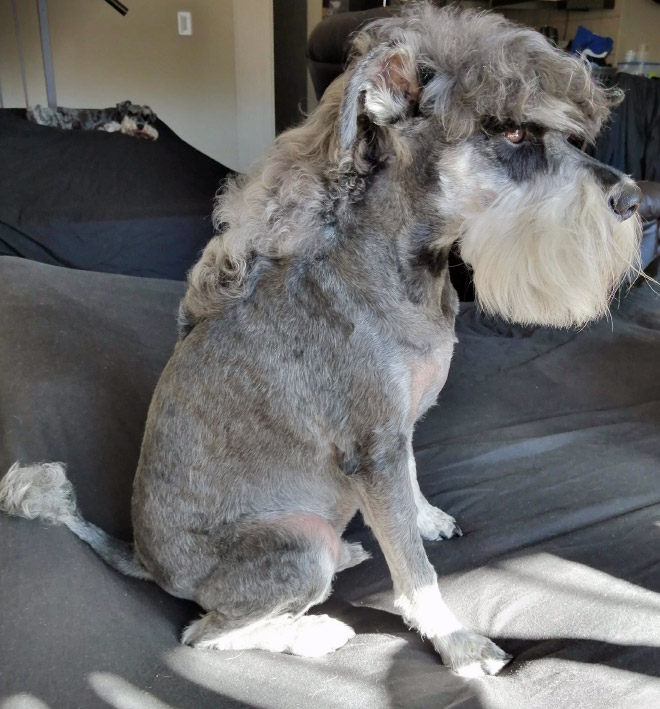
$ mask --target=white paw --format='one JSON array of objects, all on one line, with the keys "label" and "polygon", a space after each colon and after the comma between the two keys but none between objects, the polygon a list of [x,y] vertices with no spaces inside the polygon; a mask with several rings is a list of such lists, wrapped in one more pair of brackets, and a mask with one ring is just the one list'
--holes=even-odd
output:
[{"label": "white paw", "polygon": [[308,657],[318,657],[336,650],[344,645],[355,636],[354,630],[344,623],[325,615],[309,615],[300,617],[294,624],[294,629],[286,650],[292,654]]},{"label": "white paw", "polygon": [[213,613],[205,615],[189,624],[184,630],[181,636],[181,642],[182,644],[203,649],[222,648],[219,644],[223,637],[213,622]]},{"label": "white paw", "polygon": [[289,614],[257,622],[237,630],[223,633],[221,628],[217,625],[215,616],[213,612],[190,624],[183,634],[182,642],[199,649],[230,650],[260,649],[275,652],[280,652],[309,657],[319,657],[340,648],[355,636],[355,632],[347,625],[326,615],[309,615],[295,619]]},{"label": "white paw", "polygon": [[455,536],[462,536],[463,534],[455,519],[440,509],[427,503],[418,509],[417,520],[418,530],[423,539],[430,541],[442,539],[448,539]]},{"label": "white paw", "polygon": [[441,657],[444,664],[458,674],[464,677],[481,677],[487,675],[495,675],[507,664],[511,661],[512,657],[487,638],[467,629],[461,629],[441,638],[437,638],[433,640],[434,645]]}]

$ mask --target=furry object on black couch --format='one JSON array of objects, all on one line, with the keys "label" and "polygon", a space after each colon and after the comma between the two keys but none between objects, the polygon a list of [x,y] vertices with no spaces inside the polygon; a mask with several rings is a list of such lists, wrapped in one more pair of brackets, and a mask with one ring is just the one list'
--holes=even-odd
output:
[{"label": "furry object on black couch", "polygon": [[149,106],[135,104],[128,100],[117,104],[113,107],[98,109],[90,109],[37,106],[27,109],[27,118],[37,124],[69,130],[100,130],[108,132],[120,132],[131,136],[156,140],[158,136],[158,132],[154,125],[157,120],[157,116]]}]

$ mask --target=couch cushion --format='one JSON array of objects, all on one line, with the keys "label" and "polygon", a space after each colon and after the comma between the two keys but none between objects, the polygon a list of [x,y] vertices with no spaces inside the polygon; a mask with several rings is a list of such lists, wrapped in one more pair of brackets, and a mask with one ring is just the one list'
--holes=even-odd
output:
[{"label": "couch cushion", "polygon": [[[11,707],[154,707],[370,707],[500,709],[655,707],[660,691],[658,616],[660,609],[660,299],[647,288],[635,289],[608,320],[578,332],[512,327],[483,317],[470,305],[464,305],[457,326],[459,342],[447,385],[414,436],[420,483],[430,500],[458,518],[465,537],[426,545],[448,603],[468,625],[492,636],[517,659],[500,678],[474,681],[458,678],[443,668],[429,646],[407,629],[393,612],[391,584],[383,558],[368,530],[355,522],[349,535],[372,550],[374,559],[340,574],[324,610],[354,625],[358,637],[329,657],[313,660],[256,652],[205,653],[178,645],[180,629],[199,612],[195,605],[172,598],[154,585],[118,575],[67,530],[0,515],[0,705]],[[4,470],[15,460],[66,460],[84,515],[114,534],[130,539],[129,503],[131,484],[150,395],[175,341],[175,310],[183,289],[178,283],[76,271],[5,257],[0,259],[0,461]]]}]

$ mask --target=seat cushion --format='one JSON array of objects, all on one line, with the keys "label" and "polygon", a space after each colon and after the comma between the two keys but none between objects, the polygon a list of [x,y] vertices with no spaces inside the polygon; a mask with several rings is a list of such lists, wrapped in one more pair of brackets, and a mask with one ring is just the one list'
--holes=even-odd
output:
[{"label": "seat cushion", "polygon": [[[457,517],[466,536],[425,545],[448,603],[466,624],[494,638],[517,659],[499,678],[474,681],[456,677],[442,667],[429,645],[407,629],[393,610],[391,583],[383,557],[369,531],[357,520],[348,535],[372,551],[373,559],[337,575],[332,598],[320,609],[353,625],[358,636],[329,657],[312,660],[259,652],[202,652],[178,644],[180,630],[200,612],[194,604],[174,599],[151,583],[125,578],[110,568],[66,529],[0,515],[0,706],[16,708],[101,707],[163,709],[175,707],[321,707],[508,709],[581,709],[655,706],[660,692],[660,563],[660,299],[649,288],[638,288],[613,311],[612,318],[578,332],[514,327],[482,317],[472,304],[464,304],[457,325],[458,343],[447,385],[414,436],[420,484],[430,501]],[[67,462],[84,515],[113,534],[130,540],[130,494],[149,398],[176,339],[175,312],[183,287],[178,283],[70,270],[3,256],[0,260],[0,460],[4,471],[13,461],[60,460]]]}]

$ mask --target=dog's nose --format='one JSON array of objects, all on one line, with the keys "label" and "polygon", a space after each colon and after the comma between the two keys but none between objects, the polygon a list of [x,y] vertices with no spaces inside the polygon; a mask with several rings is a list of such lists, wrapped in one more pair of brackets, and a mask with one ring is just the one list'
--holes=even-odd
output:
[{"label": "dog's nose", "polygon": [[641,189],[634,183],[624,184],[622,188],[616,190],[614,195],[610,196],[609,201],[609,205],[612,211],[623,221],[627,220],[636,212],[641,202]]}]

